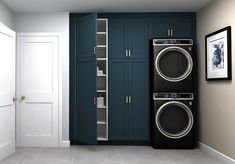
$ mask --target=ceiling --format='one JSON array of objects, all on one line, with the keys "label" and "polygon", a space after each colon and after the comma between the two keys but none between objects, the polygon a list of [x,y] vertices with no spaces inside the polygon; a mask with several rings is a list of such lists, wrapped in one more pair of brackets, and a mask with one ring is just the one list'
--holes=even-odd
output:
[{"label": "ceiling", "polygon": [[197,11],[212,1],[213,0],[3,0],[14,12],[73,12],[186,12]]}]

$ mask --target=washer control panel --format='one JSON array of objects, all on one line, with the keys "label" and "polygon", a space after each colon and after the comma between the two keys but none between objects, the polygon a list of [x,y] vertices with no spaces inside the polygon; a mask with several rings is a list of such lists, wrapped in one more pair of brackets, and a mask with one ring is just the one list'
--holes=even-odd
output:
[{"label": "washer control panel", "polygon": [[193,93],[154,93],[153,95],[153,99],[156,100],[193,100],[194,96],[193,98]]}]

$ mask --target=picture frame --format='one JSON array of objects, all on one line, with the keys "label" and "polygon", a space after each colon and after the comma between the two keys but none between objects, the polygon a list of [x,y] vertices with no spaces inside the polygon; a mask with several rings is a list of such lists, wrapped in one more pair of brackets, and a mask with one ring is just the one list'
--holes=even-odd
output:
[{"label": "picture frame", "polygon": [[232,75],[231,70],[232,72],[231,59],[231,26],[228,26],[224,28],[214,32],[205,36],[205,64],[206,70],[205,68],[206,74],[206,79],[207,81],[218,80],[232,80]]}]

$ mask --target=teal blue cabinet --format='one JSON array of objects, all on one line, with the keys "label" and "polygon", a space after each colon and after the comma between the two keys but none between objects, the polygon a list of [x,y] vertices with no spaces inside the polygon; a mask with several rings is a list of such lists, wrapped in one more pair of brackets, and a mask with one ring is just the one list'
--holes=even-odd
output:
[{"label": "teal blue cabinet", "polygon": [[149,23],[149,29],[150,37],[151,39],[158,38],[168,38],[170,34],[170,28],[169,21],[167,19],[163,18],[157,18],[155,19],[151,19]]},{"label": "teal blue cabinet", "polygon": [[148,31],[148,24],[147,20],[143,19],[129,19],[128,22],[128,47],[127,45],[129,52],[128,57],[131,58],[148,58],[149,54],[148,52],[149,48]]},{"label": "teal blue cabinet", "polygon": [[148,63],[149,53],[149,30],[148,21],[145,19],[129,19],[111,18],[109,21],[109,54],[110,58],[109,67],[109,141],[141,141],[148,142],[149,140],[149,77]]},{"label": "teal blue cabinet", "polygon": [[124,19],[109,19],[109,57],[112,58],[126,58],[127,42],[127,28],[126,23],[128,22]]},{"label": "teal blue cabinet", "polygon": [[77,119],[75,127],[74,127],[77,134],[76,139],[79,143],[84,144],[96,144],[97,140],[97,126],[96,105],[93,103],[96,96],[96,70],[96,59],[92,58],[83,58],[77,60],[77,77],[76,82],[77,80],[76,101],[77,105],[76,106],[75,112],[77,116],[76,119]]},{"label": "teal blue cabinet", "polygon": [[171,25],[172,33],[172,37],[176,38],[185,39],[191,39],[193,38],[194,28],[194,24],[192,18],[171,18]]},{"label": "teal blue cabinet", "polygon": [[129,104],[129,140],[132,141],[149,141],[149,126],[150,128],[149,121],[150,114],[149,95],[149,63],[148,59],[130,59],[128,65],[129,63],[129,95],[131,96]]},{"label": "teal blue cabinet", "polygon": [[125,141],[128,137],[128,109],[128,105],[126,102],[126,97],[128,94],[128,64],[126,59],[110,59],[109,62],[109,140],[114,141]]},{"label": "teal blue cabinet", "polygon": [[163,13],[163,15],[149,20],[150,30],[150,39],[159,38],[166,38],[185,39],[189,39],[194,37],[195,27],[195,23],[194,17],[190,16],[192,15],[186,16],[181,16],[183,15],[178,16],[176,13],[176,16],[169,15],[165,15],[165,17]]},{"label": "teal blue cabinet", "polygon": [[111,59],[109,65],[109,114],[109,141],[127,141],[131,142],[135,141],[148,142],[149,140],[149,109],[150,111],[149,102],[149,72],[148,74],[149,63],[148,59]]},{"label": "teal blue cabinet", "polygon": [[96,44],[96,14],[86,14],[78,16],[75,14],[71,14],[70,19],[70,83],[70,139],[72,143],[74,142],[84,144],[96,144],[97,140],[97,131],[96,106],[94,103],[94,99],[96,96],[96,57],[94,53],[94,47]]},{"label": "teal blue cabinet", "polygon": [[148,34],[148,21],[145,19],[119,19],[114,18],[109,20],[109,54],[110,58],[148,58],[149,41]]},{"label": "teal blue cabinet", "polygon": [[[157,38],[173,38],[178,39],[190,38],[195,41],[196,37],[196,13],[122,13],[118,14],[114,13],[100,13],[99,16],[108,19],[108,51],[109,57],[108,76],[109,80],[108,103],[108,135],[109,141],[113,141],[142,142],[149,142],[149,129],[150,107],[149,103],[150,99],[149,89],[149,66],[151,54],[149,54],[150,45],[150,39]],[[94,105],[94,99],[97,95],[96,90],[96,67],[97,63],[94,51],[96,44],[96,22],[97,14],[70,14],[70,139],[72,144],[80,143],[85,144],[96,144],[97,140],[97,120],[96,105]]]}]

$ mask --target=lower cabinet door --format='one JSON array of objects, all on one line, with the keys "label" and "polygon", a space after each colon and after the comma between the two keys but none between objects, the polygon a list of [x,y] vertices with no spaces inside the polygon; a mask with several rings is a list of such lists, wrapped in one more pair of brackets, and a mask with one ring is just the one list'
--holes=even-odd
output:
[{"label": "lower cabinet door", "polygon": [[72,114],[76,115],[76,124],[73,125],[76,132],[76,141],[77,141],[82,144],[96,144],[97,142],[97,119],[96,106],[94,103],[94,99],[96,96],[96,59],[94,58],[89,58],[85,59],[79,59],[77,62],[77,87],[76,89],[77,95],[76,99],[77,103],[76,111]]},{"label": "lower cabinet door", "polygon": [[147,59],[133,59],[129,60],[129,94],[131,97],[129,105],[129,119],[128,117],[129,125],[129,140],[132,141],[149,141],[149,113],[150,108],[149,103],[149,63]]},{"label": "lower cabinet door", "polygon": [[109,62],[109,140],[112,141],[127,141],[128,139],[128,104],[126,103],[126,99],[128,88],[128,83],[127,85],[128,79],[128,74],[127,59],[110,59]]}]

